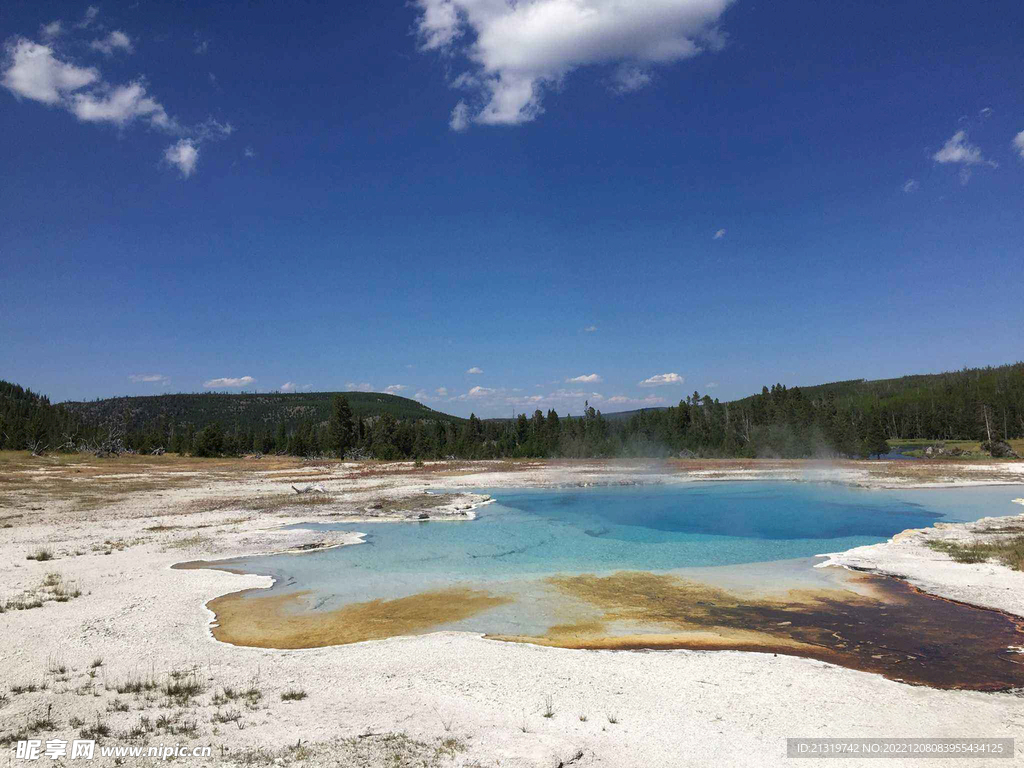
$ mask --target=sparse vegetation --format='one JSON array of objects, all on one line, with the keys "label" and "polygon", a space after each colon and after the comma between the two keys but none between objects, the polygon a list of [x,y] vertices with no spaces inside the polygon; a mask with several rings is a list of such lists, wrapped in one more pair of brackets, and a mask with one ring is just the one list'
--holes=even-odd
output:
[{"label": "sparse vegetation", "polygon": [[164,685],[162,690],[165,695],[180,705],[185,704],[191,699],[205,692],[206,686],[195,670],[175,670],[170,673],[168,681]]},{"label": "sparse vegetation", "polygon": [[99,740],[103,737],[109,736],[111,732],[110,728],[102,719],[98,712],[95,723],[80,729],[79,734],[83,739],[95,740]]},{"label": "sparse vegetation", "polygon": [[152,675],[146,679],[140,676],[133,676],[115,683],[112,688],[119,694],[132,694],[137,695],[148,691],[152,691],[157,689],[160,685]]},{"label": "sparse vegetation", "polygon": [[549,719],[553,717],[555,713],[553,707],[553,697],[548,694],[545,698],[545,708],[542,716]]},{"label": "sparse vegetation", "polygon": [[108,711],[113,712],[125,712],[129,711],[129,703],[116,697],[108,703]]},{"label": "sparse vegetation", "polygon": [[26,556],[27,560],[41,561],[39,562],[48,561],[54,559],[53,553],[49,548],[42,547],[35,550]]},{"label": "sparse vegetation", "polygon": [[15,597],[0,602],[0,613],[12,610],[26,610],[40,608],[50,601],[62,603],[81,596],[82,592],[75,582],[65,582],[59,573],[53,572],[47,574],[39,587],[27,591]]},{"label": "sparse vegetation", "polygon": [[48,687],[48,683],[44,680],[41,684],[31,683],[27,683],[11,684],[10,691],[12,695],[18,695],[28,693],[34,693],[38,691],[44,690]]},{"label": "sparse vegetation", "polygon": [[222,711],[218,709],[211,718],[212,722],[221,724],[238,722],[241,718],[241,713],[237,710],[234,709]]},{"label": "sparse vegetation", "polygon": [[1024,535],[964,543],[944,540],[929,541],[928,546],[933,550],[945,553],[958,563],[979,563],[995,560],[1014,570],[1024,571]]},{"label": "sparse vegetation", "polygon": [[28,723],[28,730],[36,732],[41,731],[52,730],[56,728],[56,724],[52,717],[52,704],[48,705],[46,715],[38,717]]},{"label": "sparse vegetation", "polygon": [[281,695],[281,701],[296,701],[306,699],[307,695],[306,691],[299,689],[291,689],[284,691]]}]

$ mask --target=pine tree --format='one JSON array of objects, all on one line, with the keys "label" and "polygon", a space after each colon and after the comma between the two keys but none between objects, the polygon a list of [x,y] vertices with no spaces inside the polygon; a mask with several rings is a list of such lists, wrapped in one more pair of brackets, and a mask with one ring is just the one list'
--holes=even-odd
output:
[{"label": "pine tree", "polygon": [[329,423],[329,449],[340,458],[344,458],[345,454],[354,445],[354,434],[351,409],[347,399],[344,395],[338,394],[333,398],[332,407],[332,413]]},{"label": "pine tree", "polygon": [[869,457],[873,455],[880,457],[889,452],[889,448],[884,427],[880,418],[876,415],[871,421],[864,442],[864,451]]}]

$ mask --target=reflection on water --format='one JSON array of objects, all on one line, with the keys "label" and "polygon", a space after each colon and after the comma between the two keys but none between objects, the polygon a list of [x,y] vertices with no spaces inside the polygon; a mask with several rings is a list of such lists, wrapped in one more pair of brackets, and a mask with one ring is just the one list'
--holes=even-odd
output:
[{"label": "reflection on water", "polygon": [[924,527],[942,519],[962,520],[1017,511],[1008,502],[1022,493],[1019,487],[933,491],[866,491],[838,486],[786,483],[715,483],[679,486],[494,492],[500,503],[487,507],[476,522],[388,523],[328,526],[367,532],[369,544],[324,551],[219,562],[216,566],[277,577],[275,588],[221,598],[210,604],[220,623],[214,634],[230,642],[281,647],[331,644],[442,629],[456,629],[572,647],[736,647],[811,656],[913,682],[946,687],[1000,688],[1024,682],[1017,673],[1024,658],[1007,650],[1008,645],[1024,645],[1019,626],[1005,616],[921,595],[898,582],[855,576],[839,569],[812,569],[813,554],[877,542],[909,527]]}]

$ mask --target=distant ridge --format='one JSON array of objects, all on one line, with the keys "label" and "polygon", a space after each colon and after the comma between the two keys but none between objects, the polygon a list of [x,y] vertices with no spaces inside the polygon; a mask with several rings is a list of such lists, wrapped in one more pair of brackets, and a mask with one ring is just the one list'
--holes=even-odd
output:
[{"label": "distant ridge", "polygon": [[[125,416],[129,430],[144,428],[161,419],[177,424],[190,424],[199,429],[216,422],[229,429],[237,426],[242,429],[275,426],[282,421],[291,429],[304,422],[325,423],[330,416],[332,401],[337,392],[309,392],[305,393],[206,393],[116,397],[92,401],[66,402],[60,405],[87,423],[105,423],[112,415]],[[464,419],[434,410],[415,400],[390,394],[361,392],[344,392],[355,417],[365,419],[389,414],[399,421],[428,420],[460,424]]]}]

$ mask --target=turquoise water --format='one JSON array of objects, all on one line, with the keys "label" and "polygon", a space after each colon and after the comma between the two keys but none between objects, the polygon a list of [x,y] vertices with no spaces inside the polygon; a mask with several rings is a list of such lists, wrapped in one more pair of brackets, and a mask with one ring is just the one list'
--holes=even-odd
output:
[{"label": "turquoise water", "polygon": [[355,530],[367,533],[366,544],[310,553],[246,558],[229,562],[231,567],[276,577],[275,591],[311,590],[311,608],[331,608],[349,602],[398,597],[456,584],[517,592],[518,602],[477,618],[459,627],[493,632],[544,624],[548,612],[538,606],[544,594],[543,577],[557,573],[605,573],[623,569],[663,571],[689,569],[702,578],[738,586],[794,586],[802,579],[835,579],[838,569],[812,569],[813,555],[879,542],[904,529],[929,526],[938,521],[964,521],[992,515],[1013,515],[1022,510],[1010,502],[1024,494],[1021,486],[935,490],[864,490],[835,485],[780,482],[717,482],[677,485],[549,490],[486,489],[498,502],[478,509],[478,520],[405,523],[309,524],[300,527]]}]

